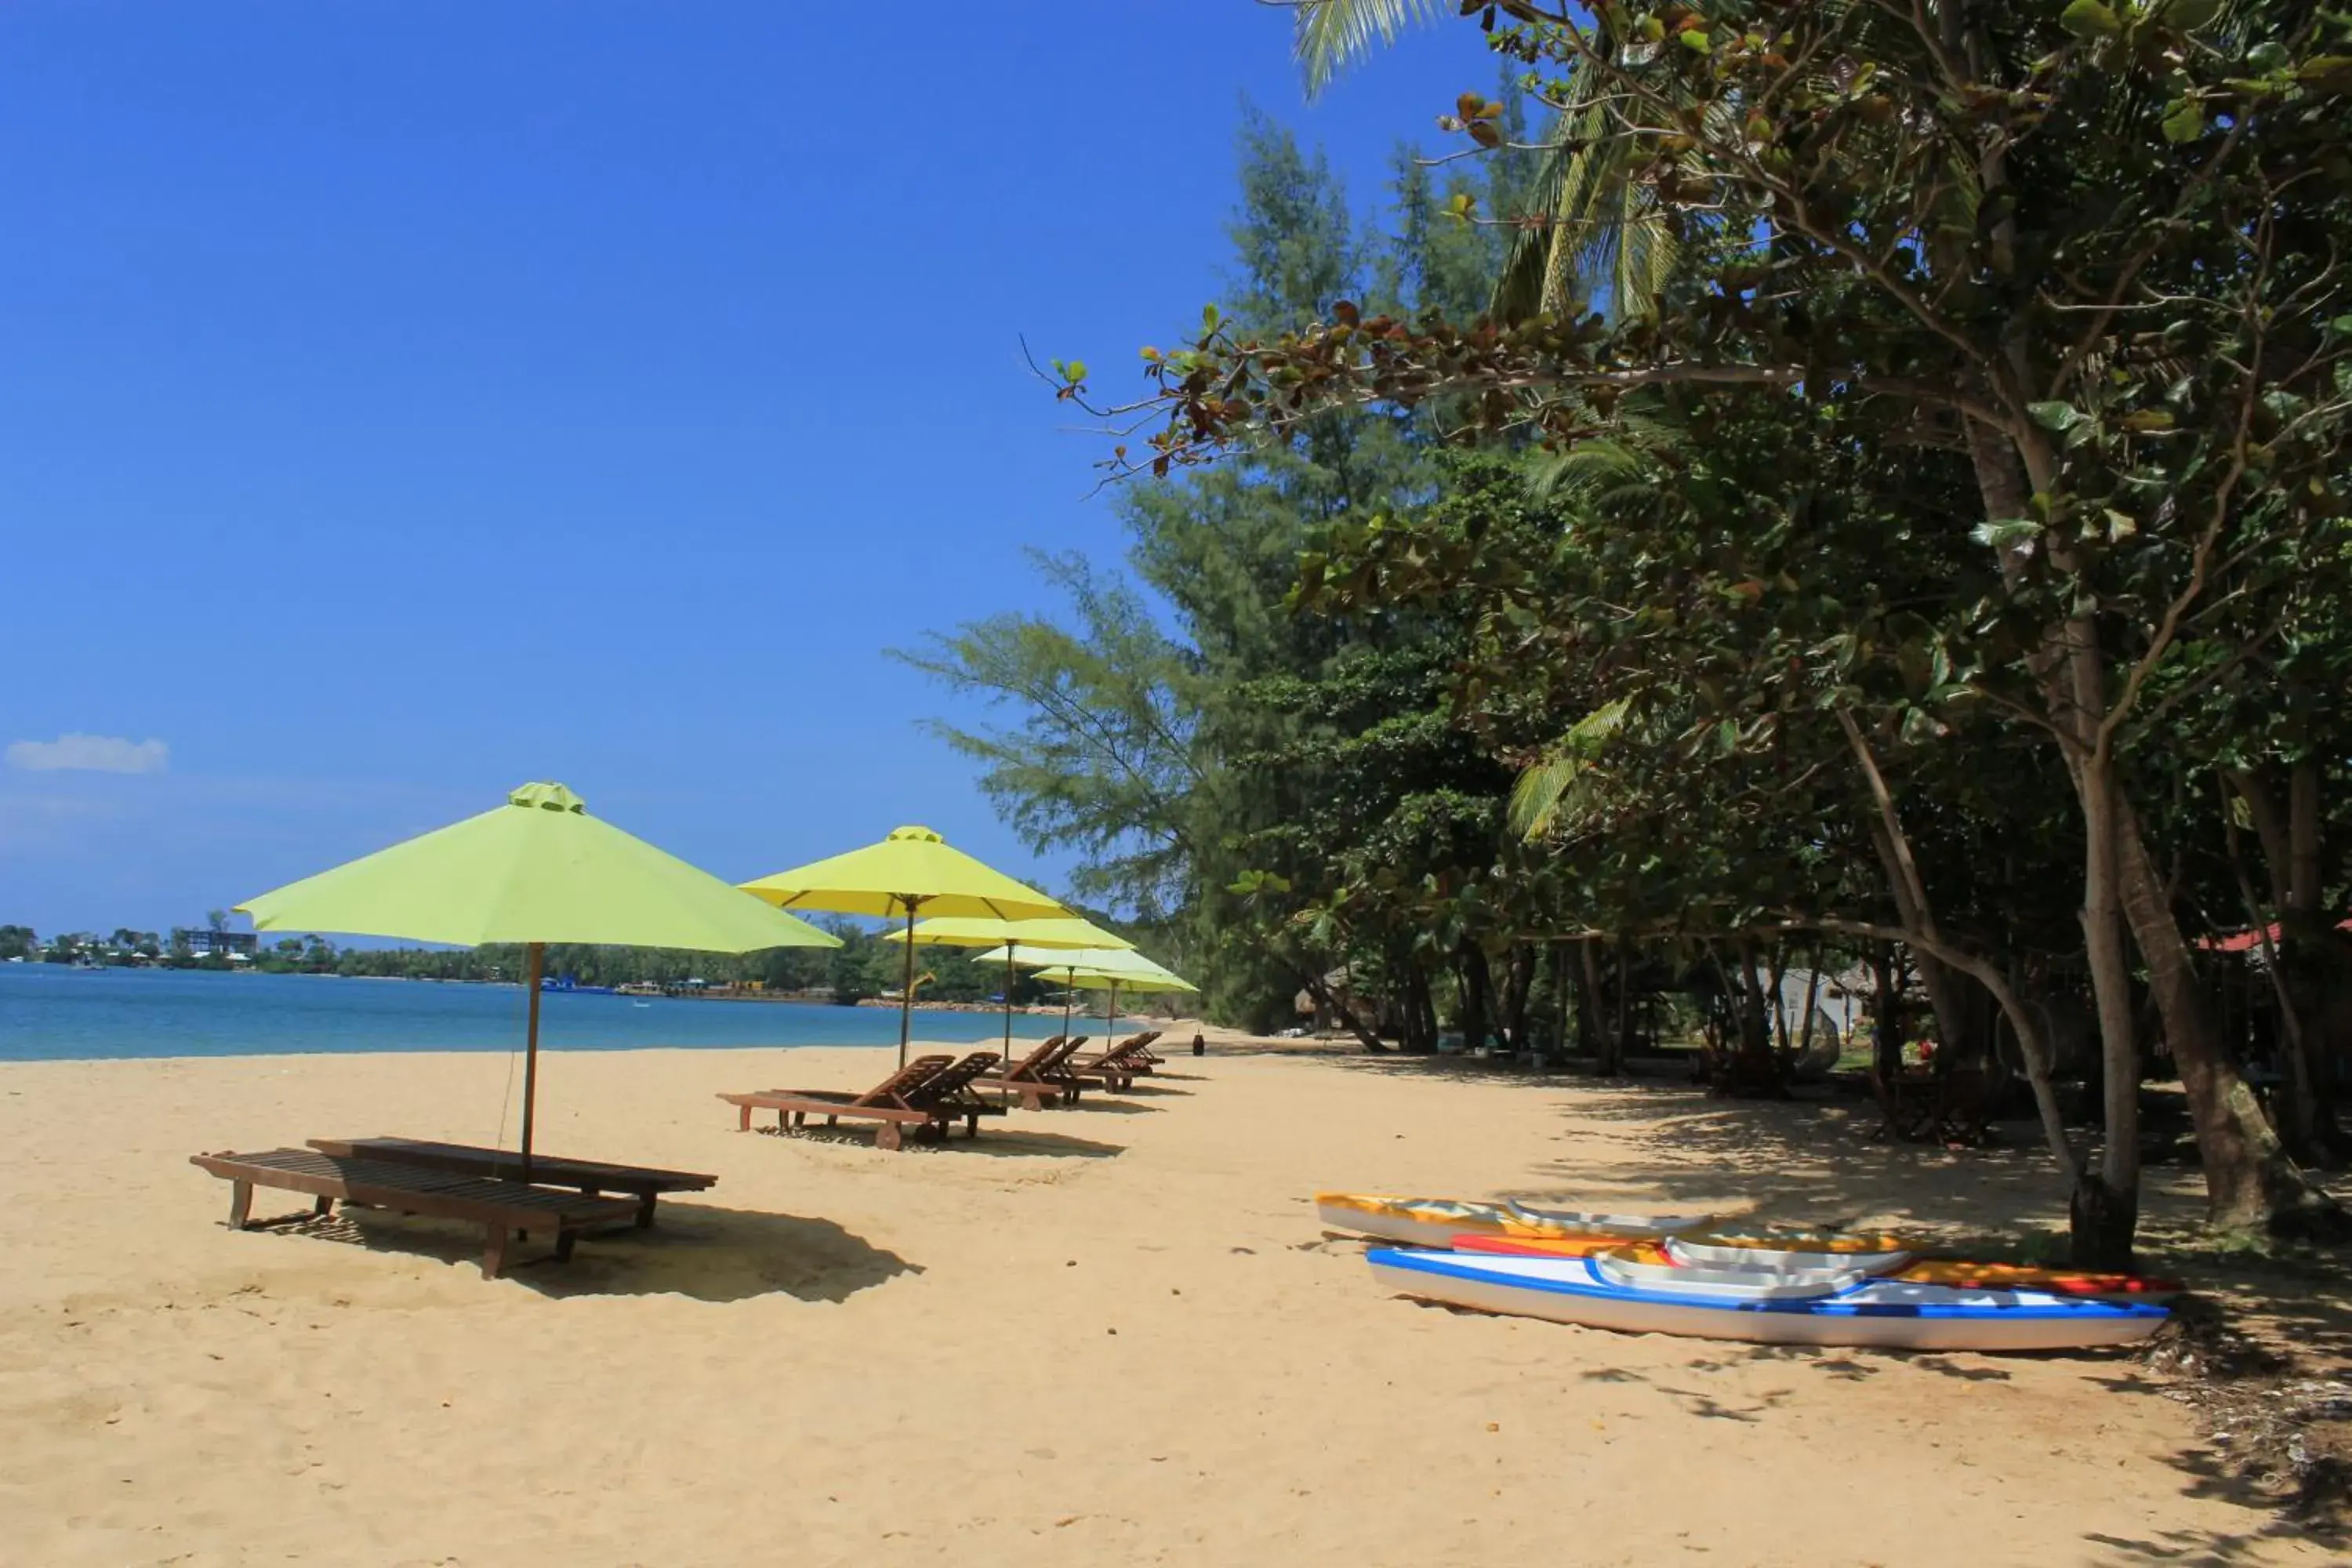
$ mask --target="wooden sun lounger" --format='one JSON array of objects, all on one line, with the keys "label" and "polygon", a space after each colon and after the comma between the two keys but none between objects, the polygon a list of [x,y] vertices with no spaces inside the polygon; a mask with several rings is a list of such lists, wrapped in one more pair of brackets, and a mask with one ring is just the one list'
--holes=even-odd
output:
[{"label": "wooden sun lounger", "polygon": [[739,1131],[750,1131],[754,1110],[774,1110],[781,1128],[804,1125],[809,1115],[823,1115],[830,1127],[844,1118],[876,1122],[876,1147],[886,1150],[901,1149],[906,1130],[912,1127],[919,1137],[933,1131],[943,1139],[955,1120],[967,1120],[971,1133],[976,1136],[979,1112],[925,1103],[920,1094],[927,1083],[955,1065],[952,1057],[939,1055],[918,1058],[871,1089],[856,1095],[844,1091],[774,1089],[747,1093],[722,1093],[718,1097],[740,1108]]},{"label": "wooden sun lounger", "polygon": [[[574,1189],[593,1197],[610,1192],[632,1194],[638,1202],[637,1226],[647,1228],[653,1224],[656,1199],[667,1193],[705,1191],[716,1184],[717,1176],[533,1153],[530,1184]],[[516,1152],[394,1137],[308,1140],[309,1147],[336,1158],[370,1160],[498,1180],[521,1182],[520,1156]]]},{"label": "wooden sun lounger", "polygon": [[1076,1102],[1084,1081],[1067,1069],[1066,1063],[1086,1043],[1087,1036],[1064,1038],[1057,1037],[1042,1043],[1024,1061],[1000,1072],[982,1075],[978,1082],[995,1089],[1017,1093],[1023,1109],[1034,1110]]},{"label": "wooden sun lounger", "polygon": [[1134,1036],[1093,1058],[1068,1063],[1068,1070],[1081,1078],[1098,1079],[1115,1092],[1129,1089],[1136,1077],[1150,1074],[1160,1058],[1152,1056],[1147,1047],[1160,1037],[1160,1031],[1149,1031]]},{"label": "wooden sun lounger", "polygon": [[569,1260],[578,1236],[585,1231],[631,1225],[638,1209],[635,1199],[592,1196],[366,1159],[347,1159],[303,1147],[249,1153],[228,1152],[192,1155],[191,1163],[233,1184],[229,1224],[234,1228],[250,1228],[253,1188],[265,1185],[310,1194],[315,1199],[312,1214],[300,1218],[326,1215],[337,1202],[480,1224],[487,1234],[481,1270],[485,1279],[497,1279],[506,1267],[512,1240],[531,1231],[552,1232],[557,1260]]},{"label": "wooden sun lounger", "polygon": [[996,1051],[972,1051],[919,1085],[908,1098],[918,1109],[937,1108],[952,1116],[961,1116],[969,1121],[982,1115],[1003,1115],[1008,1108],[1000,1101],[985,1099],[975,1090],[974,1084],[986,1074],[995,1071],[1004,1059]]}]

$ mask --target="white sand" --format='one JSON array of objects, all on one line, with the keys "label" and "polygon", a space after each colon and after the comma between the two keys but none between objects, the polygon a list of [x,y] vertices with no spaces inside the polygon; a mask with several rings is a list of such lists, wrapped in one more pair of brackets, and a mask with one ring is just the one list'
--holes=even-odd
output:
[{"label": "white sand", "polygon": [[[195,1150],[272,1148],[314,1135],[495,1136],[510,1064],[501,1056],[437,1055],[11,1065],[0,1076],[0,1555],[6,1563],[2111,1563],[2326,1560],[2197,1481],[2187,1420],[2123,1359],[1798,1353],[1454,1314],[1381,1297],[1349,1244],[1323,1238],[1308,1200],[1318,1188],[1528,1196],[1664,1207],[1759,1198],[1776,1215],[1978,1223],[2051,1211],[2047,1178],[2030,1154],[1964,1160],[1872,1148],[1813,1113],[1726,1109],[1675,1090],[1455,1081],[1345,1060],[1212,1055],[1147,1094],[995,1123],[977,1144],[881,1154],[866,1144],[739,1134],[716,1089],[870,1083],[887,1059],[875,1051],[560,1053],[542,1065],[542,1150],[719,1173],[710,1194],[665,1202],[660,1230],[585,1241],[568,1268],[527,1247],[512,1278],[483,1282],[472,1232],[386,1216],[241,1235],[222,1228],[228,1187],[185,1163]],[[304,1202],[263,1193],[257,1214]]]}]

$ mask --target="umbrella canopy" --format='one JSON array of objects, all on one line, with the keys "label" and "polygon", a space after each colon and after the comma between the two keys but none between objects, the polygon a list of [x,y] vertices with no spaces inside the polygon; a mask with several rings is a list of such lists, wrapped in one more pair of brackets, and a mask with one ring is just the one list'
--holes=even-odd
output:
[{"label": "umbrella canopy", "polygon": [[581,798],[561,784],[528,784],[511,793],[506,805],[245,901],[236,908],[251,915],[257,929],[333,931],[455,944],[576,942],[739,952],[783,946],[835,946],[838,940],[586,813]]},{"label": "umbrella canopy", "polygon": [[[910,826],[896,828],[881,842],[746,883],[743,889],[783,909],[805,909],[886,918],[902,916],[910,937],[919,912],[936,917],[983,918],[1003,921],[1075,919],[1064,905],[947,845],[939,834],[924,826]],[[905,1065],[910,1036],[915,942],[907,942],[902,988],[901,1068]]]},{"label": "umbrella canopy", "polygon": [[[1138,952],[1101,949],[1055,951],[1021,954],[1009,946],[1002,952],[980,954],[982,959],[1006,958],[1024,966],[1036,969],[1048,977],[1063,979],[1071,988],[1103,989],[1109,991],[1106,1025],[1115,1031],[1118,991],[1123,986],[1132,990],[1197,992],[1196,986]],[[1066,1005],[1066,1032],[1071,1009]]]},{"label": "umbrella canopy", "polygon": [[530,1002],[521,1148],[523,1177],[528,1182],[533,1122],[541,973],[546,942],[655,946],[739,952],[786,946],[836,946],[838,940],[587,814],[581,797],[559,783],[532,783],[511,791],[506,805],[239,903],[258,929],[332,931],[466,945],[509,942],[528,946]]},{"label": "umbrella canopy", "polygon": [[[1055,975],[1067,974],[1075,983],[1085,984],[1089,978],[1107,985],[1113,981],[1130,989],[1197,991],[1197,986],[1138,952],[1105,949],[1078,949],[1033,952],[1013,951],[1013,961],[1023,967],[1038,969]],[[977,954],[982,961],[1003,960],[1006,952],[999,951]]]},{"label": "umbrella canopy", "polygon": [[[1003,1058],[1009,1065],[1013,1060],[1013,954],[1021,949],[1129,949],[1133,945],[1116,934],[1078,917],[1008,921],[987,917],[940,917],[921,921],[908,929],[887,932],[887,941],[971,947],[1003,946],[1005,969]],[[1008,1082],[1003,1091],[1008,1102],[1013,1090]]]},{"label": "umbrella canopy", "polygon": [[918,909],[929,916],[985,917],[1005,920],[1072,917],[1066,907],[946,844],[940,835],[926,827],[912,826],[895,828],[884,841],[745,883],[743,889],[777,906],[889,918]]},{"label": "umbrella canopy", "polygon": [[1013,921],[982,917],[936,917],[919,921],[910,931],[891,931],[887,941],[988,948],[1007,944],[1027,948],[1130,950],[1134,945],[1114,933],[1084,919],[1073,917]]}]

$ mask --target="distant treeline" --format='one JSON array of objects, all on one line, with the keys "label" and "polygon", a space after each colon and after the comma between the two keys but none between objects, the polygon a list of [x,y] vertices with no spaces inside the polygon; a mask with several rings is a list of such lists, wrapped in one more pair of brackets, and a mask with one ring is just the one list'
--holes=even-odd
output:
[{"label": "distant treeline", "polygon": [[[206,933],[176,931],[170,940],[124,928],[104,936],[89,932],[57,933],[45,942],[27,925],[0,925],[0,963],[12,958],[48,963],[309,973],[477,982],[519,982],[526,971],[526,952],[520,945],[492,944],[472,949],[344,949],[318,935],[263,939],[246,960],[194,950]],[[821,994],[847,1005],[898,990],[903,977],[903,949],[845,920],[820,921],[843,942],[839,949],[788,948],[745,954],[723,954],[681,950],[551,943],[544,957],[547,976],[597,987],[645,983],[673,986],[695,979],[715,986],[755,982],[769,992]],[[976,1002],[1003,996],[1003,968],[977,962],[967,950],[928,946],[917,950],[919,1000]],[[1024,972],[1015,976],[1014,1000],[1024,1004],[1060,994]]]}]

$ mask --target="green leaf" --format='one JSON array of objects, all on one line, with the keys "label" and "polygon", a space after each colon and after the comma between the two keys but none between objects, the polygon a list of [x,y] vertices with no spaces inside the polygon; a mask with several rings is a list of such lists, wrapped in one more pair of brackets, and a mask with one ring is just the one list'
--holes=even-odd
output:
[{"label": "green leaf", "polygon": [[1711,47],[1708,34],[1704,30],[1694,28],[1685,30],[1678,35],[1678,39],[1685,47],[1701,54],[1708,53]]},{"label": "green leaf", "polygon": [[2203,132],[2205,121],[2201,105],[2194,99],[2183,99],[2171,108],[2160,124],[2166,140],[2176,144],[2193,141]]},{"label": "green leaf", "polygon": [[1068,363],[1066,368],[1067,380],[1073,384],[1082,383],[1086,378],[1087,368],[1085,362],[1075,360]]},{"label": "green leaf", "polygon": [[2065,402],[2039,402],[2028,405],[2029,412],[2038,424],[2054,432],[2064,432],[2087,417],[2082,411]]},{"label": "green leaf", "polygon": [[2041,523],[2029,518],[1981,521],[1971,530],[1970,537],[1978,542],[1992,549],[2007,549],[2039,536],[2043,530]]},{"label": "green leaf", "polygon": [[2086,39],[2116,36],[2122,29],[2115,11],[2099,0],[2073,0],[2060,15],[2059,22],[2062,28],[2073,36]]},{"label": "green leaf", "polygon": [[2107,524],[2107,538],[2113,543],[2131,536],[2138,531],[2136,520],[2126,514],[2113,509],[2105,509],[2104,515]]},{"label": "green leaf", "polygon": [[2159,18],[2163,24],[2183,32],[2194,32],[2210,24],[2221,12],[2221,0],[2172,0],[2160,10]]},{"label": "green leaf", "polygon": [[2171,430],[2175,426],[2174,416],[2168,411],[2158,409],[2141,409],[2125,416],[2121,422],[2124,428],[2134,432],[2147,433]]},{"label": "green leaf", "polygon": [[1204,306],[1202,313],[1202,326],[1204,334],[1213,333],[1216,331],[1221,320],[1221,315],[1217,306],[1213,302]]},{"label": "green leaf", "polygon": [[2290,55],[2286,48],[2275,40],[2266,40],[2249,50],[2246,58],[2247,64],[2253,70],[2266,74],[2282,69],[2290,63]]}]

